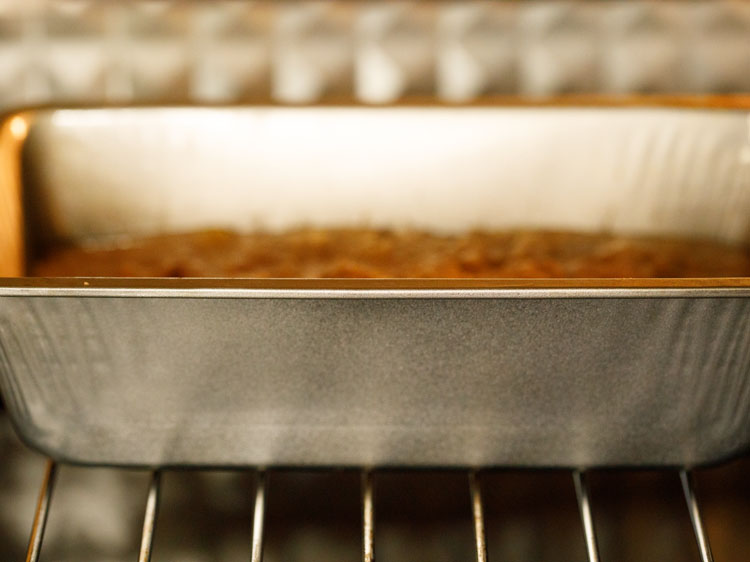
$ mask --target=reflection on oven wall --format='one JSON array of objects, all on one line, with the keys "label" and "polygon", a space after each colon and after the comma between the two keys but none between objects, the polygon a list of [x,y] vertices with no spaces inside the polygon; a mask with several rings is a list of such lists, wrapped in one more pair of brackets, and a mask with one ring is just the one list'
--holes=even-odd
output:
[{"label": "reflection on oven wall", "polygon": [[750,92],[750,1],[622,1],[603,2],[541,1],[527,2],[337,2],[159,1],[118,3],[89,0],[1,0],[0,5],[0,107],[44,103],[75,103],[160,101],[231,102],[271,99],[292,104],[341,99],[383,104],[411,97],[433,97],[458,104],[484,96],[520,95],[537,97],[581,93],[695,93]]}]

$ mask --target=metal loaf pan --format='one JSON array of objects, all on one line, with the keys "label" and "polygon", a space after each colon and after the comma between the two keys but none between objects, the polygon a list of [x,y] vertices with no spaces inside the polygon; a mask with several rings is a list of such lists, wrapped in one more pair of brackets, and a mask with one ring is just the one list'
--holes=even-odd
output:
[{"label": "metal loaf pan", "polygon": [[750,241],[750,133],[746,100],[719,103],[587,106],[132,108],[45,109],[16,113],[3,121],[0,155],[0,387],[16,428],[27,443],[56,458],[71,462],[141,466],[192,465],[550,466],[699,465],[742,453],[750,442],[750,279],[518,281],[44,279],[24,277],[25,263],[46,244],[207,227],[284,229],[298,224],[400,226],[456,231],[472,228],[554,227]]}]

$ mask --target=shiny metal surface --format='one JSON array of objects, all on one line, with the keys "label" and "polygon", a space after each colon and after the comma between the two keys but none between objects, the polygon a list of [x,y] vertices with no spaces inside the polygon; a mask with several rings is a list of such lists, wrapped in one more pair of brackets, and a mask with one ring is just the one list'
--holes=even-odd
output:
[{"label": "shiny metal surface", "polygon": [[374,499],[374,477],[372,471],[366,470],[362,474],[362,520],[363,562],[375,562],[374,542],[375,526]]},{"label": "shiny metal surface", "polygon": [[265,508],[266,482],[266,475],[264,471],[259,471],[257,480],[253,514],[252,548],[251,549],[251,562],[262,562],[263,558]]},{"label": "shiny metal surface", "polygon": [[750,362],[750,300],[746,297],[672,298],[505,298],[501,289],[491,298],[472,298],[471,290],[460,296],[340,298],[252,298],[147,297],[0,297],[1,386],[6,403],[26,441],[58,458],[94,464],[299,465],[347,465],[560,466],[701,464],[739,453],[750,440],[750,409],[746,400]]},{"label": "shiny metal surface", "polygon": [[730,107],[570,107],[432,106],[368,107],[136,108],[40,111],[27,114],[25,197],[32,220],[46,224],[36,244],[59,240],[83,240],[209,227],[282,229],[303,224],[422,228],[443,231],[461,231],[474,228],[542,227],[695,236],[747,242],[750,205],[747,170],[750,147],[747,100],[724,102]]},{"label": "shiny metal surface", "polygon": [[456,102],[512,93],[538,97],[575,92],[750,92],[750,67],[746,43],[750,30],[750,7],[741,0],[713,0],[709,2],[618,0],[583,2],[572,0],[538,0],[533,2],[437,1],[288,3],[271,1],[206,3],[199,0],[185,0],[160,4],[83,2],[72,5],[62,0],[6,0],[2,5],[4,71],[0,76],[0,107],[64,101],[137,103],[149,100],[189,100],[195,103],[237,102],[269,97],[292,103],[311,103],[349,95],[375,104],[425,94]]},{"label": "shiny metal surface", "polygon": [[680,470],[680,480],[687,505],[691,522],[695,535],[701,558],[701,562],[713,562],[713,557],[710,545],[704,527],[697,499],[695,493],[692,473],[686,470]]},{"label": "shiny metal surface", "polygon": [[[600,536],[601,559],[616,562],[636,560],[699,560],[682,492],[689,489],[691,511],[698,511],[689,473],[673,471],[606,471],[586,472],[596,496],[597,531]],[[577,507],[573,488],[577,485],[587,499],[589,487],[567,471],[483,471],[481,481],[493,483],[482,496],[489,560],[545,561],[586,559],[581,520],[573,516]],[[231,553],[228,559],[242,559],[253,539],[248,532],[247,521],[257,505],[247,491],[256,487],[246,470],[232,472],[177,470],[163,470],[160,491],[159,526],[152,538],[157,545],[153,559],[209,558]],[[133,479],[134,471],[57,466],[48,461],[43,490],[49,490],[50,469],[60,471],[51,514],[44,559],[66,561],[91,559],[95,555],[117,562],[136,559],[140,503],[128,501],[144,478]],[[268,562],[325,559],[325,553],[356,553],[360,537],[347,537],[347,530],[362,530],[355,521],[358,501],[356,472],[335,471],[276,471],[271,473],[274,492],[264,507],[277,513],[269,522]],[[383,525],[377,538],[388,560],[414,560],[422,551],[431,553],[430,559],[442,561],[473,559],[475,550],[464,487],[472,472],[452,472],[455,477],[441,480],[446,486],[422,485],[417,493],[413,483],[433,479],[435,473],[411,470],[380,482],[387,492],[378,500],[384,512],[406,508],[407,512],[399,519]],[[745,482],[748,458],[728,465],[698,470],[707,535],[717,547],[717,560],[746,560],[750,547],[744,528],[750,519]],[[0,487],[0,508],[17,514],[20,506]],[[131,548],[105,544],[113,526],[122,529],[121,537]],[[331,543],[320,540],[329,532],[334,544],[354,539],[351,550],[331,550]],[[0,542],[0,552],[10,561],[21,557],[9,555],[7,540]],[[146,510],[155,514],[153,478]],[[9,456],[0,470],[7,477],[8,467],[20,459]],[[427,516],[428,526],[415,525],[415,512]],[[349,497],[346,502],[331,502],[331,494]],[[328,510],[328,516],[317,520],[311,515]],[[111,494],[112,485],[122,487],[123,494]],[[412,538],[406,550],[403,542],[409,532]],[[42,469],[43,458],[32,456]],[[19,450],[25,457],[33,454],[26,450]],[[658,499],[665,491],[676,492]],[[88,497],[93,507],[81,500]],[[504,494],[493,497],[493,490]]]},{"label": "shiny metal surface", "polygon": [[487,562],[487,550],[484,517],[480,482],[475,471],[469,472],[469,489],[472,509],[474,532],[476,544],[476,556],[477,562]]},{"label": "shiny metal surface", "polygon": [[54,461],[48,460],[45,473],[39,495],[26,557],[26,562],[37,562],[39,559],[50,505],[54,488],[57,466]]},{"label": "shiny metal surface", "polygon": [[585,473],[576,470],[573,473],[573,480],[584,532],[587,553],[589,562],[600,562],[599,551],[591,510],[589,494]]},{"label": "shiny metal surface", "polygon": [[161,473],[158,471],[153,471],[152,478],[149,488],[144,519],[138,562],[150,562],[152,553],[159,505]]},{"label": "shiny metal surface", "polygon": [[[149,466],[177,465],[524,466],[701,465],[737,454],[750,444],[750,279],[631,282],[433,282],[157,280],[44,280],[20,277],[0,281],[0,388],[22,437],[52,457],[80,463]],[[124,235],[206,227],[279,229],[305,223],[321,225],[357,224],[454,230],[524,226],[692,235],[746,242],[750,227],[748,108],[728,100],[713,107],[473,107],[159,108],[47,110],[19,114],[26,131],[13,142],[23,148],[23,174],[0,185],[4,193],[25,192],[27,226],[40,235],[28,239],[29,257],[52,241],[102,241]]]}]

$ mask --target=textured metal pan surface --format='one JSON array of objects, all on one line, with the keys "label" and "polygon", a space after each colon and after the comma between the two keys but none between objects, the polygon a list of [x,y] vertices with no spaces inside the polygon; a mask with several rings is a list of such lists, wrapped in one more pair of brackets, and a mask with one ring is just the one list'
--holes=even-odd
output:
[{"label": "textured metal pan surface", "polygon": [[[0,282],[0,387],[18,432],[31,444],[57,458],[84,463],[134,465],[350,465],[538,466],[697,465],[739,454],[750,445],[750,286],[747,279],[639,282],[525,282],[429,283],[287,282],[48,280],[18,277]],[[745,242],[750,231],[750,142],[746,110],[670,108],[270,108],[42,110],[13,116],[3,125],[4,193],[11,202],[23,192],[24,214],[17,203],[3,210],[16,227],[2,229],[6,276],[23,274],[23,258],[50,241],[104,239],[126,233],[148,233],[207,226],[283,228],[302,223],[333,225],[351,222],[455,230],[477,227],[542,226],[704,236]]]},{"label": "textured metal pan surface", "polygon": [[739,453],[750,439],[750,298],[503,298],[501,291],[496,298],[325,298],[239,298],[3,297],[0,324],[4,397],[25,439],[58,458],[100,464],[281,464],[512,465],[699,464]]}]

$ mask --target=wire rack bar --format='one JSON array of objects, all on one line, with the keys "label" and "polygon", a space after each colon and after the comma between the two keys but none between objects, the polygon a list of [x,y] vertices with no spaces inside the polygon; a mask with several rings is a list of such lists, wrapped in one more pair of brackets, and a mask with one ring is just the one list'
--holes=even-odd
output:
[{"label": "wire rack bar", "polygon": [[265,502],[267,479],[265,471],[260,471],[258,475],[254,507],[253,524],[251,562],[261,562],[263,558],[265,506]]},{"label": "wire rack bar", "polygon": [[680,470],[680,478],[692,525],[699,550],[702,562],[713,562],[713,557],[708,538],[705,532],[695,492],[692,471]]},{"label": "wire rack bar", "polygon": [[141,542],[138,561],[141,562],[150,562],[153,544],[160,494],[161,473],[158,471],[153,471],[152,478],[149,487],[146,505]]},{"label": "wire rack bar", "polygon": [[583,526],[585,539],[589,562],[600,562],[599,554],[590,505],[589,493],[585,474],[579,471],[573,471],[573,478],[578,504]]},{"label": "wire rack bar", "polygon": [[469,489],[472,508],[474,529],[476,546],[477,562],[487,562],[487,549],[484,516],[483,503],[481,493],[481,487],[477,473],[472,471],[468,474],[469,480]]},{"label": "wire rack bar", "polygon": [[375,559],[374,550],[374,478],[372,472],[365,470],[362,474],[362,506],[363,512],[362,516],[363,550],[363,562],[374,562]]},{"label": "wire rack bar", "polygon": [[50,505],[57,472],[57,466],[55,462],[50,459],[47,462],[45,471],[42,482],[32,527],[26,558],[26,562],[37,562],[39,558]]}]

